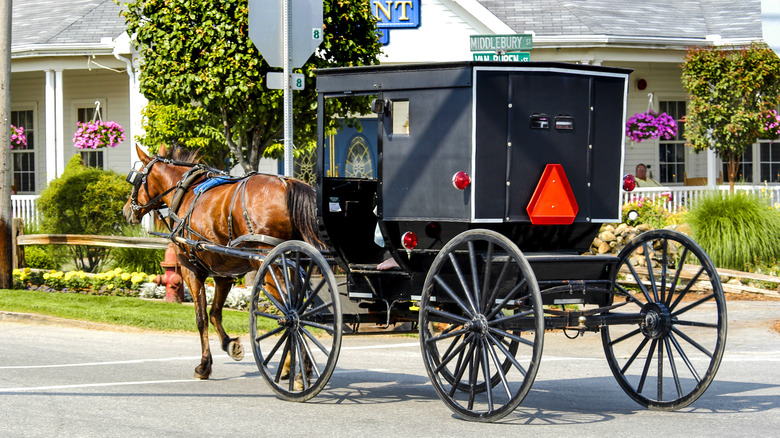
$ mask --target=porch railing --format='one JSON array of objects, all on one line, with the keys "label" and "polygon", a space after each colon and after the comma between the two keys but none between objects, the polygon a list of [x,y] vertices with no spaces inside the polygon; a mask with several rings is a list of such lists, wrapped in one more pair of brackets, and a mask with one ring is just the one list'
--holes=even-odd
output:
[{"label": "porch railing", "polygon": [[[688,186],[658,187],[644,188],[638,187],[632,192],[622,192],[621,206],[635,199],[658,199],[662,197],[665,192],[671,194],[671,200],[668,200],[668,196],[663,197],[663,207],[668,211],[674,213],[691,208],[695,202],[715,189],[724,192],[729,192],[729,185],[720,185],[713,188],[708,186]],[[759,194],[766,197],[772,206],[780,204],[780,186],[750,185],[735,185],[735,190],[740,191],[745,191],[749,193]]]},{"label": "porch railing", "polygon": [[12,217],[23,219],[24,223],[34,225],[36,226],[40,224],[40,215],[37,208],[37,203],[38,195],[11,195],[12,213]]}]

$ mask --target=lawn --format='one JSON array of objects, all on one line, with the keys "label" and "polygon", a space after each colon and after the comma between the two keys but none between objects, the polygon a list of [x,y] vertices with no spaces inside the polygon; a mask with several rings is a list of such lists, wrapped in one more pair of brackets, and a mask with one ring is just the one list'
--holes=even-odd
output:
[{"label": "lawn", "polygon": [[[47,315],[68,319],[80,320],[161,331],[196,331],[194,308],[190,305],[140,299],[129,297],[97,296],[72,293],[57,293],[23,290],[0,290],[0,310],[6,311]],[[249,316],[247,312],[224,309],[223,314],[223,324],[227,332],[232,335],[249,333]]]}]

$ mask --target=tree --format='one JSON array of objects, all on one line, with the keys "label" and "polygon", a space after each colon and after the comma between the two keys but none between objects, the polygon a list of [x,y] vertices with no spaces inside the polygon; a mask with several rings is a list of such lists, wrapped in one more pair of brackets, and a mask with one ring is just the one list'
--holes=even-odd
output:
[{"label": "tree", "polygon": [[[203,154],[208,157],[213,155],[221,139],[228,146],[230,154],[248,171],[255,170],[260,157],[275,151],[271,147],[283,141],[282,91],[265,89],[265,77],[271,69],[250,41],[248,33],[248,0],[136,0],[126,4],[125,16],[128,24],[128,33],[135,36],[135,41],[142,58],[140,79],[141,90],[149,101],[158,108],[165,106],[174,109],[146,111],[148,134],[143,144],[160,146],[149,142],[167,138],[174,144],[188,144],[186,139],[207,139]],[[315,138],[317,114],[314,69],[327,67],[376,64],[380,48],[369,2],[362,0],[324,0],[323,44],[300,71],[306,78],[305,90],[296,93],[294,101],[295,126],[294,143],[300,146],[312,144]],[[326,127],[332,130],[337,122],[330,115],[359,114],[369,107],[363,99],[351,99],[344,102],[328,102],[326,108]],[[212,130],[207,136],[195,131],[198,123],[218,129],[223,138],[215,138]],[[175,140],[166,132],[157,130],[157,126],[176,126],[182,130]]]},{"label": "tree", "polygon": [[[108,235],[120,233],[125,221],[122,210],[129,194],[129,188],[123,176],[111,171],[85,167],[79,154],[75,154],[68,163],[61,176],[51,181],[47,188],[42,191],[38,203],[43,219],[42,228],[46,233],[63,234],[85,234]],[[109,254],[108,248],[100,247],[75,245],[68,246],[77,269],[94,272]]]},{"label": "tree", "polygon": [[729,183],[733,192],[740,157],[746,149],[757,141],[763,130],[763,119],[780,105],[780,60],[774,52],[764,45],[755,43],[750,46],[737,49],[697,48],[690,50],[684,60],[682,81],[690,96],[690,105],[686,117],[684,135],[689,145],[697,151],[713,149],[727,165]]}]

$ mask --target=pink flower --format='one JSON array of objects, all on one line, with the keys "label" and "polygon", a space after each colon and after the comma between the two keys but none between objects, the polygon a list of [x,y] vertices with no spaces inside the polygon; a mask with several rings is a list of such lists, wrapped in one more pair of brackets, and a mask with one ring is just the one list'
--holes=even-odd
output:
[{"label": "pink flower", "polygon": [[125,140],[123,128],[115,122],[111,121],[105,122],[97,121],[95,122],[78,122],[76,131],[73,138],[74,147],[81,149],[96,149],[106,147],[115,147],[121,142]]},{"label": "pink flower", "polygon": [[11,138],[10,147],[12,150],[15,146],[19,146],[23,148],[27,146],[27,141],[26,136],[24,132],[24,127],[17,127],[13,125],[10,125],[11,129]]},{"label": "pink flower", "polygon": [[649,111],[645,113],[637,113],[630,117],[626,124],[625,134],[632,140],[638,142],[658,138],[662,138],[668,140],[673,139],[677,134],[677,123],[671,116],[666,113],[657,113],[653,111]]}]

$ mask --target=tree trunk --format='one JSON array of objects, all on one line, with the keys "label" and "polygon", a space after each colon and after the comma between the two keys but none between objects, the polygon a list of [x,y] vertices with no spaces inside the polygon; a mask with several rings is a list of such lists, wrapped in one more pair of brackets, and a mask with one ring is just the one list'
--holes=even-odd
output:
[{"label": "tree trunk", "polygon": [[734,153],[730,153],[727,167],[730,189],[730,193],[733,194],[735,189],[735,182],[739,161],[739,155]]}]

